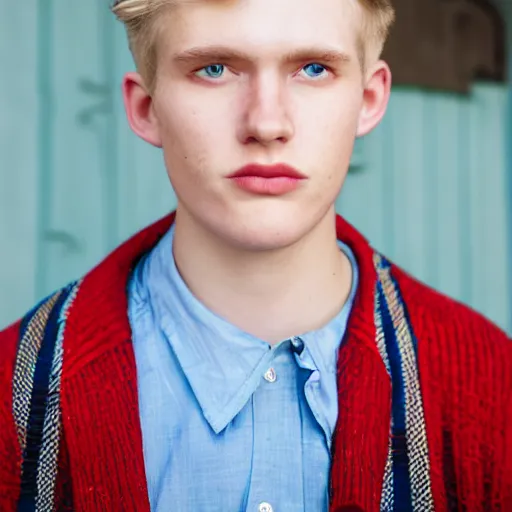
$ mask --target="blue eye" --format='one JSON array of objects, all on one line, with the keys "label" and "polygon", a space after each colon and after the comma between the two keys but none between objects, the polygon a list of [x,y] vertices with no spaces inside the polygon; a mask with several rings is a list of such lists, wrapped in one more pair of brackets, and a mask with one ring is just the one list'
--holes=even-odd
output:
[{"label": "blue eye", "polygon": [[220,64],[213,64],[205,67],[198,71],[197,74],[203,73],[205,75],[210,78],[217,78],[221,77],[224,71],[224,66]]},{"label": "blue eye", "polygon": [[316,63],[310,63],[303,67],[304,72],[310,77],[313,78],[317,78],[323,74],[326,70],[326,69],[323,65]]}]

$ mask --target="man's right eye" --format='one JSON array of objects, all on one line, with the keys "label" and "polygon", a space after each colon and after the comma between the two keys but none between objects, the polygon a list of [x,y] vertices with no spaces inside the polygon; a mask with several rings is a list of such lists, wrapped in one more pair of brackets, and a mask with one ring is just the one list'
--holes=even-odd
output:
[{"label": "man's right eye", "polygon": [[210,78],[220,78],[223,74],[225,67],[221,64],[212,64],[205,67],[196,72],[196,76]]}]

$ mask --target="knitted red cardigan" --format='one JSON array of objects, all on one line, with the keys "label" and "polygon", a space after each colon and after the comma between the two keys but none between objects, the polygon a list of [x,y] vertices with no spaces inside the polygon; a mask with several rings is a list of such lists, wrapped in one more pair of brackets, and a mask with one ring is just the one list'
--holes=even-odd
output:
[{"label": "knitted red cardigan", "polygon": [[[123,245],[85,277],[68,317],[65,336],[61,396],[63,432],[58,489],[58,510],[64,510],[66,500],[74,511],[149,512],[137,394],[136,369],[127,312],[126,284],[130,272],[139,256],[155,245],[174,219],[171,215],[148,228]],[[481,511],[493,510],[512,511],[512,344],[507,335],[476,313],[419,283],[394,265],[391,272],[399,284],[418,343],[418,362],[429,448],[432,491],[436,511],[454,510]],[[360,269],[360,285],[338,361],[339,417],[334,438],[331,483],[331,512],[354,510],[375,512],[379,510],[389,439],[391,391],[390,379],[375,343],[374,309],[376,274],[373,263],[373,250],[361,235],[342,219],[337,218],[338,237],[353,249]],[[20,491],[21,453],[13,418],[12,383],[20,326],[19,322],[0,334],[0,511],[15,511]]]}]

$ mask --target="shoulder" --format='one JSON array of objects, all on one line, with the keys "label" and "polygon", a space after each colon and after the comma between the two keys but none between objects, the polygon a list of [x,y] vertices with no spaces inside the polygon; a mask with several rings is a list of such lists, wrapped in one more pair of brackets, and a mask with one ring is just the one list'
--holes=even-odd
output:
[{"label": "shoulder", "polygon": [[33,468],[41,462],[38,450],[43,438],[42,434],[59,416],[58,401],[48,399],[51,393],[59,392],[62,347],[58,342],[63,313],[74,288],[70,285],[46,298],[42,301],[17,322],[0,333],[0,456],[2,463],[0,470],[0,509],[10,510],[15,508],[22,479],[29,476],[31,470],[25,467]]},{"label": "shoulder", "polygon": [[20,336],[24,326],[24,320],[20,320],[0,332],[0,458],[2,462],[0,466],[0,509],[5,510],[14,510],[17,502],[20,483],[20,466],[22,462],[22,457],[20,439],[20,426],[16,421],[14,391],[15,387],[14,376],[16,372],[16,368],[20,366],[18,357]]},{"label": "shoulder", "polygon": [[511,340],[506,333],[483,315],[466,305],[445,295],[422,283],[397,266],[393,264],[392,272],[398,283],[410,314],[415,317],[416,323],[420,323],[425,328],[431,328],[440,335],[444,334],[474,338],[489,338],[509,346]]},{"label": "shoulder", "polygon": [[512,339],[504,331],[482,315],[471,308],[439,292],[420,282],[394,264],[391,271],[397,281],[410,318],[413,330],[418,340],[418,347],[420,362],[422,357],[433,367],[439,367],[439,375],[450,373],[457,380],[469,380],[473,376],[479,381],[487,380],[496,383],[500,380],[505,385],[509,380],[507,376],[512,366]]},{"label": "shoulder", "polygon": [[69,285],[59,290],[42,300],[37,305],[11,326],[0,332],[0,371],[2,385],[16,378],[17,374],[21,377],[25,377],[32,365],[38,358],[45,337],[50,338],[55,337],[60,319],[60,314],[66,301],[73,289],[73,285]]},{"label": "shoulder", "polygon": [[[489,473],[485,477],[494,490],[508,496],[512,485],[512,387],[512,341],[509,335],[482,315],[468,307],[424,285],[397,267],[393,267],[392,272],[399,286],[417,344],[417,358],[422,395],[432,457],[451,472],[457,459],[460,480],[464,478],[477,468],[481,471],[492,468],[493,474],[505,476],[499,480]],[[460,466],[460,460],[471,460],[472,464],[465,467]]]}]

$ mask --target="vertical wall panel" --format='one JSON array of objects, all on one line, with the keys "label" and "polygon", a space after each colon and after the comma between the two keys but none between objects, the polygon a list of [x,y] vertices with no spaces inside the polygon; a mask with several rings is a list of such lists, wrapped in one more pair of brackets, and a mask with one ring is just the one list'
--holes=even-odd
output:
[{"label": "vertical wall panel", "polygon": [[21,314],[35,299],[35,258],[37,247],[37,201],[39,181],[37,171],[37,165],[39,150],[37,132],[38,91],[37,71],[37,11],[34,2],[22,2],[2,1],[0,5],[0,66],[2,78],[0,82],[0,329]]},{"label": "vertical wall panel", "polygon": [[394,209],[395,229],[395,243],[392,249],[395,256],[399,261],[408,261],[414,269],[414,274],[421,279],[425,279],[427,272],[427,238],[425,234],[427,220],[424,214],[430,162],[426,163],[426,153],[431,149],[426,146],[426,134],[424,130],[424,107],[425,99],[424,94],[413,91],[403,91],[397,90],[392,107],[394,111],[394,118],[393,130],[395,134],[393,148],[395,156],[393,170],[394,202],[390,207]]},{"label": "vertical wall panel", "polygon": [[457,139],[459,125],[458,121],[463,100],[455,95],[436,95],[436,118],[430,122],[435,125],[433,135],[436,140],[437,154],[429,156],[436,164],[432,172],[437,185],[437,199],[430,202],[436,210],[435,215],[436,223],[429,219],[430,229],[435,232],[435,236],[430,239],[436,254],[434,260],[437,268],[435,272],[435,280],[432,285],[439,288],[452,297],[461,298],[463,294],[463,285],[464,279],[461,265],[463,252],[461,241],[461,225],[459,184],[459,159]]},{"label": "vertical wall panel", "polygon": [[109,165],[108,152],[115,149],[109,147],[112,110],[112,101],[103,63],[104,52],[109,50],[104,43],[102,18],[106,15],[104,2],[66,2],[46,0],[46,15],[49,19],[48,33],[44,36],[50,39],[48,61],[48,79],[51,84],[53,95],[51,99],[52,108],[48,121],[48,142],[51,146],[51,158],[43,162],[46,186],[42,199],[47,223],[42,228],[42,235],[45,267],[41,272],[42,281],[39,292],[45,294],[80,275],[103,257],[108,246],[109,226],[113,219],[109,207],[110,202],[116,199],[108,176],[116,170]]},{"label": "vertical wall panel", "polygon": [[470,209],[474,279],[472,303],[478,310],[505,323],[511,303],[507,280],[507,262],[511,260],[507,252],[507,216],[506,208],[507,202],[506,185],[505,138],[504,131],[505,127],[504,106],[506,102],[506,88],[491,86],[481,86],[474,90],[474,100],[471,105],[472,117],[469,149],[471,157],[470,191],[471,205]]},{"label": "vertical wall panel", "polygon": [[[508,89],[506,97],[506,102],[501,112],[504,117],[505,156],[504,192],[507,198],[506,203],[507,222],[506,226],[507,232],[507,250],[505,253],[508,263],[507,267],[508,273],[504,276],[509,294],[512,293],[512,270],[511,266],[512,262],[512,144],[509,143],[512,139],[512,2],[509,0],[493,0],[493,3],[499,8],[503,18],[507,23],[507,41],[508,85]],[[512,334],[512,300],[504,306],[508,308],[507,316],[509,320],[510,330]]]}]

